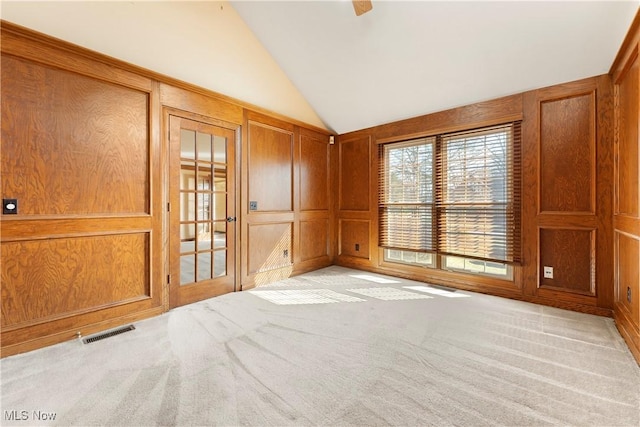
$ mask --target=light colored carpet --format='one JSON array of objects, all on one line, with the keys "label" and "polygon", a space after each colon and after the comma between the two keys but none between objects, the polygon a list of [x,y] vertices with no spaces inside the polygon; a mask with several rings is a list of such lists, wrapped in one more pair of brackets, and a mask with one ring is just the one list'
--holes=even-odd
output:
[{"label": "light colored carpet", "polygon": [[[156,318],[136,323],[136,330],[90,344],[70,342],[1,360],[2,425],[279,425],[345,425],[472,426],[515,425],[640,426],[640,370],[610,319],[461,291],[452,292],[420,283],[337,267],[332,267],[250,291],[227,295],[176,309]],[[37,411],[56,414],[55,421],[37,421]],[[27,415],[27,421],[7,420],[12,414]]]}]

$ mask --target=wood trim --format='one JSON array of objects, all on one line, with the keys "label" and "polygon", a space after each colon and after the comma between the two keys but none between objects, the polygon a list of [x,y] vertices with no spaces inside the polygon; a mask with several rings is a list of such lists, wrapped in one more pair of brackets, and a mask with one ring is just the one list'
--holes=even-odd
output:
[{"label": "wood trim", "polygon": [[629,54],[626,61],[622,64],[620,68],[615,70],[615,74],[612,78],[615,85],[618,85],[624,79],[626,75],[633,65],[634,61],[636,61],[638,57],[639,52],[639,48],[637,44],[636,44]]},{"label": "wood trim", "polygon": [[[167,184],[169,176],[168,153],[164,138],[168,133],[168,118],[170,114],[232,130],[236,133],[236,152],[241,153],[241,141],[246,140],[245,116],[291,130],[296,137],[302,132],[319,135],[330,135],[328,131],[249,104],[124,62],[22,27],[0,20],[1,49],[4,56],[31,62],[50,70],[58,70],[140,91],[147,95],[148,156],[148,200],[143,212],[85,215],[18,215],[0,219],[3,230],[0,241],[4,243],[63,238],[146,233],[149,237],[147,283],[149,296],[129,298],[78,311],[71,309],[55,318],[38,319],[26,327],[26,323],[5,328],[2,332],[3,356],[29,350],[73,338],[79,328],[84,333],[122,324],[130,319],[140,319],[169,310],[168,259],[168,235],[166,207],[169,197]],[[293,266],[293,274],[329,265],[335,252],[335,242],[330,243],[330,256],[309,260]],[[237,228],[239,239],[243,227],[241,211],[242,198],[238,196],[236,210],[241,221]],[[332,212],[308,212],[311,217],[322,214],[331,219]],[[236,265],[236,279],[241,277],[241,265],[239,261]],[[236,172],[236,183],[242,185],[239,167]],[[236,259],[240,260],[241,247],[236,245]],[[334,232],[333,224],[330,220],[330,233]],[[240,278],[235,289],[240,289]]]},{"label": "wood trim", "polygon": [[486,120],[473,123],[467,126],[463,124],[444,126],[426,131],[419,132],[403,135],[398,135],[380,138],[376,138],[374,143],[377,145],[404,141],[408,140],[434,136],[479,128],[497,126],[523,120],[522,114],[512,114],[492,120]]},{"label": "wood trim", "polygon": [[431,284],[437,284],[463,290],[528,302],[536,304],[601,316],[610,317],[614,316],[612,310],[591,305],[584,305],[577,301],[570,301],[560,300],[543,296],[532,297],[521,293],[520,289],[510,289],[497,281],[494,286],[489,285],[479,286],[475,286],[467,280],[462,279],[458,281],[454,280],[444,280],[425,275],[423,272],[419,272],[408,270],[391,269],[382,267],[375,267],[351,259],[339,258],[336,264],[344,267],[357,268],[376,273],[387,274],[394,276]]},{"label": "wood trim", "polygon": [[[338,257],[345,257],[359,259],[363,259],[369,261],[372,259],[373,246],[370,239],[371,233],[371,221],[368,219],[364,219],[338,218]],[[366,223],[367,227],[367,231],[366,236],[362,236],[367,240],[366,242],[368,249],[367,253],[362,256],[357,256],[345,255],[342,250],[343,240],[346,238],[343,234],[343,226],[342,226],[344,222],[353,222]]]},{"label": "wood trim", "polygon": [[153,216],[131,216],[68,219],[52,219],[46,220],[38,219],[30,221],[2,221],[2,234],[0,238],[2,243],[14,241],[30,240],[84,236],[123,234],[141,232],[151,232],[153,225]]},{"label": "wood trim", "polygon": [[102,81],[106,81],[149,93],[152,88],[152,79],[143,73],[137,73],[128,67],[120,66],[119,61],[113,59],[109,61],[99,59],[88,53],[84,53],[71,47],[68,43],[57,39],[46,40],[49,36],[33,37],[34,33],[30,30],[20,27],[5,21],[0,21],[0,29],[2,41],[0,48],[2,53],[41,64],[47,66],[84,75]]},{"label": "wood trim", "polygon": [[[493,125],[516,119],[523,119],[523,217],[522,221],[524,260],[521,266],[514,266],[514,279],[510,281],[469,275],[462,273],[425,269],[385,262],[377,245],[377,182],[371,182],[368,209],[357,210],[343,205],[336,211],[337,243],[342,246],[340,223],[346,220],[368,221],[370,225],[370,244],[371,255],[369,259],[349,256],[339,249],[336,264],[405,277],[486,293],[603,315],[611,315],[612,301],[611,293],[612,279],[612,195],[611,190],[613,157],[610,131],[612,114],[611,90],[612,86],[608,74],[567,83],[468,106],[339,135],[339,143],[367,139],[373,145],[427,136],[440,132],[469,129],[486,124]],[[587,169],[590,191],[580,200],[588,212],[539,212],[539,162],[540,104],[546,99],[570,99],[582,95],[589,97],[578,101],[580,117],[585,119],[580,128],[589,138],[589,148],[582,146],[582,154],[589,157],[591,163]],[[588,295],[562,290],[538,288],[538,227],[550,228],[588,230],[591,234],[587,258],[581,258],[589,272],[584,287],[590,289]],[[369,153],[369,180],[377,167],[377,151]],[[342,158],[338,158],[336,176],[340,179]]]},{"label": "wood trim", "polygon": [[123,306],[140,302],[149,301],[153,298],[147,294],[123,300],[115,301],[109,303],[77,310],[69,311],[59,315],[45,317],[30,321],[3,326],[3,334],[22,329],[34,326],[47,324],[61,319],[74,318],[80,315],[87,314],[97,311],[119,306]]},{"label": "wood trim", "polygon": [[637,45],[640,40],[640,8],[635,16],[629,29],[610,68],[609,74],[613,77],[622,63],[628,61],[624,59],[628,55],[632,45]]},{"label": "wood trim", "polygon": [[[627,60],[621,67],[614,76],[615,94],[615,102],[614,107],[615,111],[614,118],[614,146],[615,154],[614,177],[614,214],[616,217],[621,216],[631,217],[632,213],[628,212],[621,212],[620,207],[620,170],[619,163],[622,155],[620,152],[620,134],[622,125],[620,115],[620,84],[627,74],[638,60],[640,47],[636,44],[633,49]],[[636,210],[640,216],[640,195],[638,195],[638,206],[636,206]],[[640,165],[640,150],[639,148],[637,161]]]},{"label": "wood trim", "polygon": [[[583,80],[542,89],[536,91],[537,95],[536,133],[537,135],[537,180],[538,184],[537,199],[537,203],[538,215],[552,214],[557,215],[596,215],[596,193],[597,183],[596,179],[597,157],[596,158],[598,136],[597,131],[596,108],[597,104],[595,83],[593,78]],[[590,158],[591,162],[589,191],[590,207],[589,211],[556,211],[542,210],[542,198],[543,187],[542,172],[543,168],[542,161],[542,104],[547,103],[580,97],[590,95],[591,103],[591,107],[589,114],[592,127],[591,132],[592,137],[589,141]]]},{"label": "wood trim", "polygon": [[[373,133],[376,142],[388,142],[444,133],[466,130],[515,121],[523,119],[522,103],[523,99],[522,94],[519,94],[476,103],[466,106],[381,125],[360,131]],[[356,134],[351,132],[349,136]]]},{"label": "wood trim", "polygon": [[640,218],[629,217],[627,216],[616,215],[614,218],[614,228],[617,232],[621,232],[625,234],[631,235],[640,236]]},{"label": "wood trim", "polygon": [[193,120],[210,124],[219,125],[215,121],[222,122],[223,127],[234,130],[242,123],[243,108],[208,95],[199,93],[194,93],[182,88],[160,83],[160,101],[163,106],[172,107],[174,115],[181,116],[190,116],[190,120]]},{"label": "wood trim", "polygon": [[613,314],[616,326],[637,362],[640,366],[640,328],[635,326],[625,310],[620,309],[616,303]]},{"label": "wood trim", "polygon": [[[82,337],[123,325],[127,323],[138,321],[157,316],[163,313],[162,306],[149,309],[126,315],[113,319],[102,320],[97,322],[85,325],[68,325],[55,332],[42,337],[29,338],[25,339],[21,337],[17,340],[13,337],[7,337],[11,333],[3,331],[3,344],[0,357],[5,357],[25,352],[71,340],[78,339],[78,332]],[[10,339],[10,344],[5,343]],[[18,330],[15,334],[21,334]]]},{"label": "wood trim", "polygon": [[[640,330],[638,304],[638,295],[640,291],[637,275],[637,264],[633,260],[633,250],[628,247],[621,254],[619,236],[625,236],[636,241],[640,240],[640,218],[634,215],[640,210],[640,206],[634,206],[640,199],[639,189],[624,180],[620,180],[620,168],[619,161],[630,153],[620,153],[621,144],[634,150],[638,149],[637,131],[634,127],[638,121],[638,105],[640,101],[637,89],[638,85],[637,76],[626,85],[625,99],[627,104],[622,106],[621,98],[622,84],[633,66],[637,63],[640,52],[640,8],[638,11],[609,71],[614,87],[614,112],[613,143],[615,147],[615,154],[613,183],[614,202],[613,229],[615,233],[613,263],[615,270],[614,275],[613,298],[614,318],[618,329],[636,360],[640,365]],[[634,170],[630,167],[626,172],[631,176],[639,176],[640,153]],[[622,201],[633,209],[627,214],[619,212]],[[627,302],[627,295],[621,295],[627,285],[631,288],[632,300]],[[621,283],[621,277],[625,277],[627,281]],[[629,185],[624,189],[620,185]],[[625,141],[620,139],[626,136]]]},{"label": "wood trim", "polygon": [[573,231],[580,231],[589,232],[589,285],[590,291],[583,291],[549,285],[545,285],[540,274],[540,268],[537,268],[538,273],[537,286],[537,295],[544,298],[547,291],[552,291],[549,295],[550,298],[573,300],[577,296],[585,296],[589,299],[578,298],[579,303],[587,305],[596,305],[597,287],[596,277],[597,267],[597,227],[579,226],[567,226],[563,225],[557,226],[544,226],[538,225],[537,251],[538,253],[537,260],[541,261],[541,230],[548,230]]},{"label": "wood trim", "polygon": [[[365,134],[361,135],[363,136],[347,138],[339,138],[338,143],[338,189],[337,193],[338,197],[338,208],[340,212],[349,211],[353,211],[370,212],[372,200],[370,188],[374,177],[371,164],[373,154],[372,145],[372,136]],[[365,177],[367,186],[364,193],[367,197],[367,208],[359,209],[344,208],[343,205],[345,194],[344,183],[351,181],[344,176],[344,160],[343,147],[347,144],[365,140],[367,154],[366,158],[367,170],[367,176]],[[363,198],[363,193],[358,196]]]}]

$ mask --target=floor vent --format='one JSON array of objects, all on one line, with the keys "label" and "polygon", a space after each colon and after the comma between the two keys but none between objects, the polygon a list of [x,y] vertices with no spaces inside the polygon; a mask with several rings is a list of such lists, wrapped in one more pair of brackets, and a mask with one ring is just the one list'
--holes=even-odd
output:
[{"label": "floor vent", "polygon": [[101,340],[117,335],[130,331],[134,330],[135,328],[132,324],[127,326],[123,327],[106,332],[101,334],[86,338],[82,341],[86,344],[89,344]]}]

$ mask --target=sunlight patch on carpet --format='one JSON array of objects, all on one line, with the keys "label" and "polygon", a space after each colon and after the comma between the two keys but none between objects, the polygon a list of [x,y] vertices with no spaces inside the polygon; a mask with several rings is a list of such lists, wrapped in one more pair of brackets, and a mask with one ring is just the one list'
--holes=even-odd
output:
[{"label": "sunlight patch on carpet", "polygon": [[423,294],[419,294],[389,287],[378,287],[376,288],[345,289],[347,291],[382,300],[403,300],[426,299],[434,298]]},{"label": "sunlight patch on carpet", "polygon": [[378,283],[384,284],[397,283],[401,283],[400,281],[387,279],[385,278],[369,275],[361,274],[357,274],[359,275],[350,275],[350,277],[356,278],[373,282]]},{"label": "sunlight patch on carpet", "polygon": [[366,300],[360,298],[338,293],[331,290],[323,289],[319,289],[311,290],[305,289],[303,290],[280,290],[258,291],[247,291],[250,293],[275,304],[282,305],[317,304],[344,302],[361,302]]},{"label": "sunlight patch on carpet", "polygon": [[424,286],[403,286],[405,288],[421,292],[429,293],[429,294],[441,296],[449,298],[465,298],[470,297],[470,295],[458,293],[454,291],[448,291],[440,289]]}]

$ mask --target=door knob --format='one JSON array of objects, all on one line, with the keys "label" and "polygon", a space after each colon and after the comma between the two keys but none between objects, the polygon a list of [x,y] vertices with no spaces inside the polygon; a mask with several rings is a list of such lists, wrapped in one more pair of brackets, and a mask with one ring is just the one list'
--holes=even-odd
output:
[{"label": "door knob", "polygon": [[236,217],[232,217],[230,216],[226,218],[227,222],[234,222],[236,221]]}]

